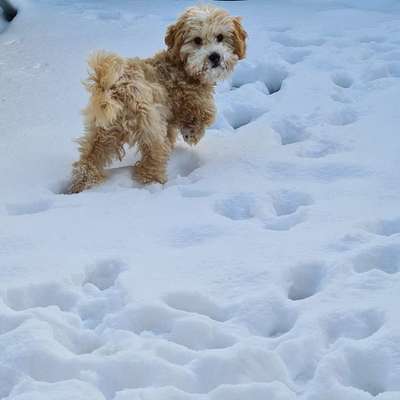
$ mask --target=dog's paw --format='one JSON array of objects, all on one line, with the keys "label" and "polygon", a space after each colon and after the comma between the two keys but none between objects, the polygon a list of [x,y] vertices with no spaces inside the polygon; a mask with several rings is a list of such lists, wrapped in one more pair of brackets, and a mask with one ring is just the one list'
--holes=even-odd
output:
[{"label": "dog's paw", "polygon": [[182,128],[181,131],[184,141],[190,145],[196,145],[204,135],[204,129],[200,130],[195,128]]},{"label": "dog's paw", "polygon": [[167,177],[164,171],[156,171],[152,168],[149,168],[140,161],[138,161],[133,168],[133,176],[139,183],[143,184],[158,183],[163,184],[167,182]]},{"label": "dog's paw", "polygon": [[105,177],[96,167],[90,164],[78,162],[74,164],[72,175],[72,180],[69,186],[66,191],[66,194],[74,194],[79,193],[91,187],[104,181]]},{"label": "dog's paw", "polygon": [[65,192],[65,194],[76,194],[81,192],[89,188],[89,186],[86,181],[80,180],[72,180],[72,181]]}]

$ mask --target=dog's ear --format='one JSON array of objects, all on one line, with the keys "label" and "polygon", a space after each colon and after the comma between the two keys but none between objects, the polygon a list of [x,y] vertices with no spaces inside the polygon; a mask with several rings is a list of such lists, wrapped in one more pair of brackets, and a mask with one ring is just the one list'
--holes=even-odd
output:
[{"label": "dog's ear", "polygon": [[165,44],[167,45],[168,49],[169,50],[173,49],[177,50],[180,46],[183,41],[184,30],[184,22],[183,18],[179,19],[175,24],[171,25],[167,28],[167,30],[165,38]]},{"label": "dog's ear", "polygon": [[167,45],[168,49],[171,49],[174,45],[177,28],[175,23],[174,25],[170,25],[167,29],[166,35],[165,38],[165,44]]},{"label": "dog's ear", "polygon": [[234,29],[233,32],[234,45],[235,49],[234,50],[235,54],[240,58],[238,59],[242,59],[245,57],[246,53],[246,43],[247,33],[244,29],[241,23],[241,18],[236,16],[233,20]]}]

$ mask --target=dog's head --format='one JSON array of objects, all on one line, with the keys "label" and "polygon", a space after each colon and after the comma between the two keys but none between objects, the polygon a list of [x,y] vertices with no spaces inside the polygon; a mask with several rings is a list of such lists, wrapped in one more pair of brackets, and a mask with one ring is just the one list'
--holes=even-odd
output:
[{"label": "dog's head", "polygon": [[232,17],[224,10],[207,5],[191,7],[184,12],[175,24],[170,26],[167,30],[165,41],[169,51],[182,62],[187,74],[204,82],[213,83],[226,77],[233,69],[237,61],[245,57],[247,34],[241,24],[239,17]]}]

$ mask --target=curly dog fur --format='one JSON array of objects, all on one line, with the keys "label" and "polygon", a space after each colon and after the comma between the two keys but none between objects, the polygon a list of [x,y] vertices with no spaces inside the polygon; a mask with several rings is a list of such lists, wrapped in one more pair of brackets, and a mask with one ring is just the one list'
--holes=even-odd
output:
[{"label": "curly dog fur", "polygon": [[188,8],[173,25],[168,27],[165,39],[167,49],[148,59],[130,58],[126,59],[112,53],[98,52],[89,59],[91,73],[85,84],[91,96],[88,106],[84,111],[85,121],[85,134],[79,141],[80,160],[73,164],[72,179],[68,193],[77,193],[103,181],[105,177],[104,168],[115,158],[121,159],[124,155],[124,145],[137,146],[142,158],[133,167],[134,177],[141,183],[159,182],[163,183],[167,180],[166,171],[167,162],[176,140],[179,130],[187,143],[194,145],[201,139],[207,127],[213,122],[215,115],[215,107],[213,99],[214,86],[217,81],[226,77],[233,69],[238,60],[245,57],[247,35],[240,22],[240,18],[230,16],[226,11],[209,6],[201,6]]}]

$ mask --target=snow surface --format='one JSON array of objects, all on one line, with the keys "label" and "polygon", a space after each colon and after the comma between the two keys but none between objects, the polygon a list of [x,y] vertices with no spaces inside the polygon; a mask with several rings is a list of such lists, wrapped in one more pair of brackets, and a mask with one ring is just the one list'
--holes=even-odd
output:
[{"label": "snow surface", "polygon": [[115,164],[105,185],[71,197],[61,194],[69,178],[71,164],[78,156],[74,139],[83,131],[80,113],[88,98],[79,81],[86,77],[86,56],[94,49],[108,49],[126,56],[149,56],[163,46],[164,29],[190,1],[104,1],[20,0],[20,13],[0,36],[0,398],[10,400],[371,400],[400,400],[400,189],[399,185],[400,3],[388,0],[262,1],[218,2],[242,18],[249,33],[249,57],[240,64],[230,80],[217,87],[218,120],[195,149],[180,143],[170,162],[168,184],[143,187],[131,180],[129,167],[137,156],[133,150],[123,162]]}]

